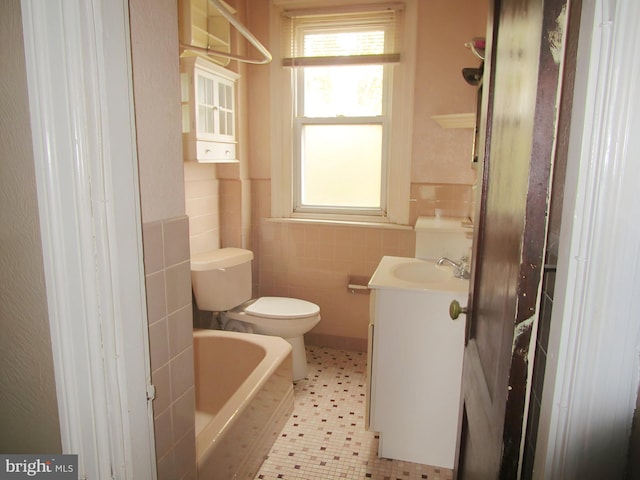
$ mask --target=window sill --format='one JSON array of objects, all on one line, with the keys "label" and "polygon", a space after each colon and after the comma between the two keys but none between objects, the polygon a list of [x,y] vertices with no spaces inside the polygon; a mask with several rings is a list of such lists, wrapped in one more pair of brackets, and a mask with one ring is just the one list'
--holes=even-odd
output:
[{"label": "window sill", "polygon": [[409,225],[396,224],[392,223],[368,221],[356,221],[340,220],[320,219],[298,218],[277,218],[272,217],[264,219],[268,222],[273,223],[311,224],[318,225],[343,226],[365,228],[381,228],[393,230],[413,230],[413,226]]}]

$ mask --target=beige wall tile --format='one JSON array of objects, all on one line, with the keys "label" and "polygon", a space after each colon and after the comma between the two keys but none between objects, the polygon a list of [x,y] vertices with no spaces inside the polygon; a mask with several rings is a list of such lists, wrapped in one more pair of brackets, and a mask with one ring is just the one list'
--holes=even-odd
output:
[{"label": "beige wall tile", "polygon": [[172,358],[170,362],[171,374],[171,387],[172,401],[175,401],[194,385],[193,349],[190,347],[177,356]]},{"label": "beige wall tile", "polygon": [[164,262],[165,266],[169,266],[188,261],[190,257],[189,252],[189,225],[188,218],[185,216],[163,222],[164,248]]},{"label": "beige wall tile", "polygon": [[215,213],[206,213],[196,216],[189,216],[189,234],[192,236],[201,234],[208,231],[219,230],[219,216]]},{"label": "beige wall tile", "polygon": [[144,224],[142,229],[143,237],[144,265],[146,275],[159,271],[164,267],[164,259],[163,252],[164,248],[163,244],[162,223],[158,221]]},{"label": "beige wall tile", "polygon": [[155,429],[154,433],[156,445],[156,452],[158,459],[166,455],[173,445],[173,438],[171,414],[170,410],[166,410],[154,418],[154,423]]},{"label": "beige wall tile", "polygon": [[170,359],[167,332],[167,322],[165,318],[149,326],[150,359],[151,365],[151,370],[154,371],[167,363]]},{"label": "beige wall tile", "polygon": [[194,412],[195,404],[195,391],[193,387],[191,387],[171,405],[172,413],[174,443],[176,443],[187,433],[194,430],[195,420]]},{"label": "beige wall tile", "polygon": [[191,305],[187,305],[168,316],[168,327],[169,353],[172,358],[181,353],[187,348],[192,346],[193,342],[193,332],[192,309]]},{"label": "beige wall tile", "polygon": [[192,199],[206,197],[218,196],[214,194],[218,192],[218,180],[209,178],[205,178],[186,182],[185,187],[185,193],[186,199]]},{"label": "beige wall tile", "polygon": [[167,313],[166,307],[165,286],[164,270],[161,270],[156,273],[146,275],[145,280],[146,293],[147,311],[148,323],[151,325],[160,320],[166,317]]},{"label": "beige wall tile", "polygon": [[202,234],[191,235],[189,239],[190,245],[190,251],[192,255],[220,248],[220,229],[215,229],[200,233]]},{"label": "beige wall tile", "polygon": [[[158,456],[157,461],[157,468],[158,480],[174,480],[178,478],[175,469],[174,455],[175,451],[172,447],[163,457]],[[194,463],[195,461],[195,455],[194,457]]]},{"label": "beige wall tile", "polygon": [[[158,478],[172,479],[186,477],[188,473],[195,471],[195,437],[184,433],[189,431],[186,422],[190,416],[192,429],[195,404],[182,397],[192,395],[194,387],[194,376],[193,371],[191,287],[189,253],[188,217],[181,216],[142,227],[157,235],[159,223],[162,237],[159,243],[165,247],[161,250],[164,266],[158,271],[146,276],[147,305],[152,381],[156,389],[156,397],[153,403],[158,473]],[[181,472],[176,471],[176,458],[179,447]],[[183,437],[177,438],[175,432],[176,426]]]},{"label": "beige wall tile", "polygon": [[193,439],[195,436],[195,430],[192,423],[192,428],[188,431],[176,442],[174,455],[176,478],[180,478],[182,480],[196,480],[196,469],[193,460],[196,454]]},{"label": "beige wall tile", "polygon": [[215,192],[211,192],[211,195],[201,197],[191,198],[186,200],[186,213],[191,218],[203,215],[211,214],[218,218],[218,195],[216,190]]},{"label": "beige wall tile", "polygon": [[168,363],[151,372],[152,374],[152,382],[155,388],[155,398],[153,402],[154,417],[158,415],[167,409],[171,404],[170,381],[170,371]]},{"label": "beige wall tile", "polygon": [[191,289],[191,277],[190,262],[188,261],[169,267],[165,269],[167,305],[167,312],[172,313],[190,304],[192,296]]}]

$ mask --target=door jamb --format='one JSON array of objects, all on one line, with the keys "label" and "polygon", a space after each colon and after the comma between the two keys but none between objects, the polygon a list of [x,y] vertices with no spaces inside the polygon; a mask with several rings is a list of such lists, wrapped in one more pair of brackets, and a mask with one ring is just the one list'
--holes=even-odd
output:
[{"label": "door jamb", "polygon": [[128,1],[88,0],[79,3],[62,0],[21,0],[30,114],[48,308],[63,453],[78,454],[78,478],[156,478],[150,372],[142,248],[129,36]]},{"label": "door jamb", "polygon": [[533,478],[623,477],[631,425],[638,390],[640,328],[637,324],[640,284],[640,233],[637,223],[637,180],[640,176],[640,140],[636,133],[640,127],[640,116],[636,107],[640,102],[640,90],[633,75],[640,71],[637,49],[640,36],[634,21],[640,16],[640,5],[635,0],[601,1],[583,1],[565,190],[554,306],[552,317]]}]

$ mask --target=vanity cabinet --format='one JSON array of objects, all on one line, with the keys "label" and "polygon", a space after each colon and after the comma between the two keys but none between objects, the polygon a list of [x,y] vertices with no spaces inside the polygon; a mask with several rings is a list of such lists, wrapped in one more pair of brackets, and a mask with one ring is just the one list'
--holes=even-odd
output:
[{"label": "vanity cabinet", "polygon": [[235,73],[198,56],[181,57],[181,84],[183,147],[184,159],[207,163],[222,163],[237,162],[235,126],[236,120],[235,84],[239,76]]},{"label": "vanity cabinet", "polygon": [[368,386],[367,409],[369,429],[380,433],[378,456],[451,469],[454,467],[459,440],[461,408],[461,384],[464,347],[464,317],[455,321],[449,317],[449,303],[455,299],[464,305],[467,301],[468,282],[459,282],[465,287],[454,291],[399,287],[394,284],[385,282],[385,275],[380,275],[380,269],[395,268],[394,259],[386,256],[369,284],[371,289],[368,361]]}]

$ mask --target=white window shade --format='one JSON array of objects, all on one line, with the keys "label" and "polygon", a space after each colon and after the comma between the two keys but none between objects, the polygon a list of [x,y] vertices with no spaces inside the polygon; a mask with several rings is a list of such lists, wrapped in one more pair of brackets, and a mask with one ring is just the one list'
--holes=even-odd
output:
[{"label": "white window shade", "polygon": [[400,61],[401,39],[400,27],[402,11],[402,4],[387,4],[356,8],[344,8],[338,11],[308,10],[285,11],[282,18],[283,36],[282,54],[284,66],[306,66],[396,63]]}]

